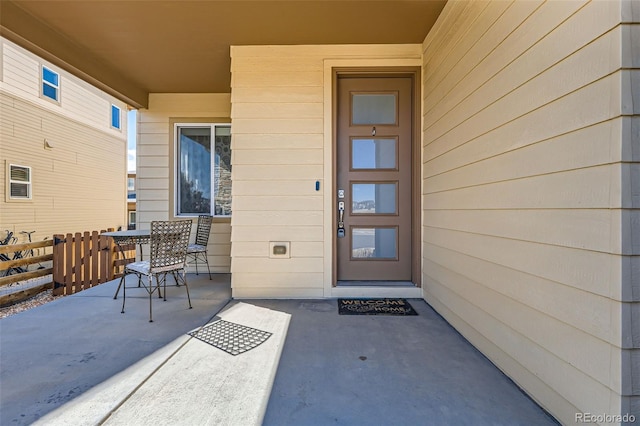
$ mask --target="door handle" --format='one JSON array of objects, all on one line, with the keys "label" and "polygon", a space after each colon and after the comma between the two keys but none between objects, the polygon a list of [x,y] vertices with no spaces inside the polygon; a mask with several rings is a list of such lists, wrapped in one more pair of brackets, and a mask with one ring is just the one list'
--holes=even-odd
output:
[{"label": "door handle", "polygon": [[340,201],[338,204],[338,215],[339,213],[338,228],[337,232],[339,238],[343,238],[345,236],[344,221],[344,215],[345,205],[344,201]]}]

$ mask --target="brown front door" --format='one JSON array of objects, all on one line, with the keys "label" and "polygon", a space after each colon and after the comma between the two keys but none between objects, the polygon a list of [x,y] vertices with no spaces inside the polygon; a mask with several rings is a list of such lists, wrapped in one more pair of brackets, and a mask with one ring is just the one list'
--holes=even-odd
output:
[{"label": "brown front door", "polygon": [[412,169],[412,79],[408,77],[346,77],[338,77],[337,158],[336,200],[337,224],[336,240],[337,254],[337,281],[411,281],[412,276]]}]

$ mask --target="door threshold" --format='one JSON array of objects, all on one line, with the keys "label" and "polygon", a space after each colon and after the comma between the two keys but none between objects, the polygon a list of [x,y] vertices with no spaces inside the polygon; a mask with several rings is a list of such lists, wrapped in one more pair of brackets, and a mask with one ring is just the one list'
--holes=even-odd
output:
[{"label": "door threshold", "polygon": [[[422,298],[422,288],[416,287],[413,283],[404,281],[400,282],[396,281],[339,281],[337,286],[333,287],[326,293],[327,297],[338,298]],[[393,282],[395,285],[388,284]]]},{"label": "door threshold", "polygon": [[348,281],[337,281],[336,286],[339,287],[416,287],[415,284],[410,281],[381,281],[359,280],[350,280]]}]

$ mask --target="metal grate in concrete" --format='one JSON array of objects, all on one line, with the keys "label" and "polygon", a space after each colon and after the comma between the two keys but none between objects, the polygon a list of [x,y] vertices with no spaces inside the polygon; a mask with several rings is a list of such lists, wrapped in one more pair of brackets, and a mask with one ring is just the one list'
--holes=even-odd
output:
[{"label": "metal grate in concrete", "polygon": [[235,356],[257,347],[268,339],[273,334],[268,332],[222,320],[219,320],[215,322],[204,326],[196,331],[189,333],[189,335],[209,344],[230,354]]}]

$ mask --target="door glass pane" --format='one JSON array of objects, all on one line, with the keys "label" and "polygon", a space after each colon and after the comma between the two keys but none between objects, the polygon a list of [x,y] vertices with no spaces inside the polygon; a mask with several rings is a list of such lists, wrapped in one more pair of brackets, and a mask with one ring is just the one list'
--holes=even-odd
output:
[{"label": "door glass pane", "polygon": [[352,236],[351,240],[352,246],[352,258],[365,259],[397,259],[397,240],[396,236],[397,232],[397,228],[352,228]]},{"label": "door glass pane", "polygon": [[367,183],[365,184],[352,184],[351,188],[352,198],[352,214],[393,214],[397,212],[396,205],[396,183]]},{"label": "door glass pane", "polygon": [[352,95],[352,123],[355,125],[396,124],[396,94],[356,94]]},{"label": "door glass pane", "polygon": [[396,139],[352,139],[352,169],[396,169]]}]

